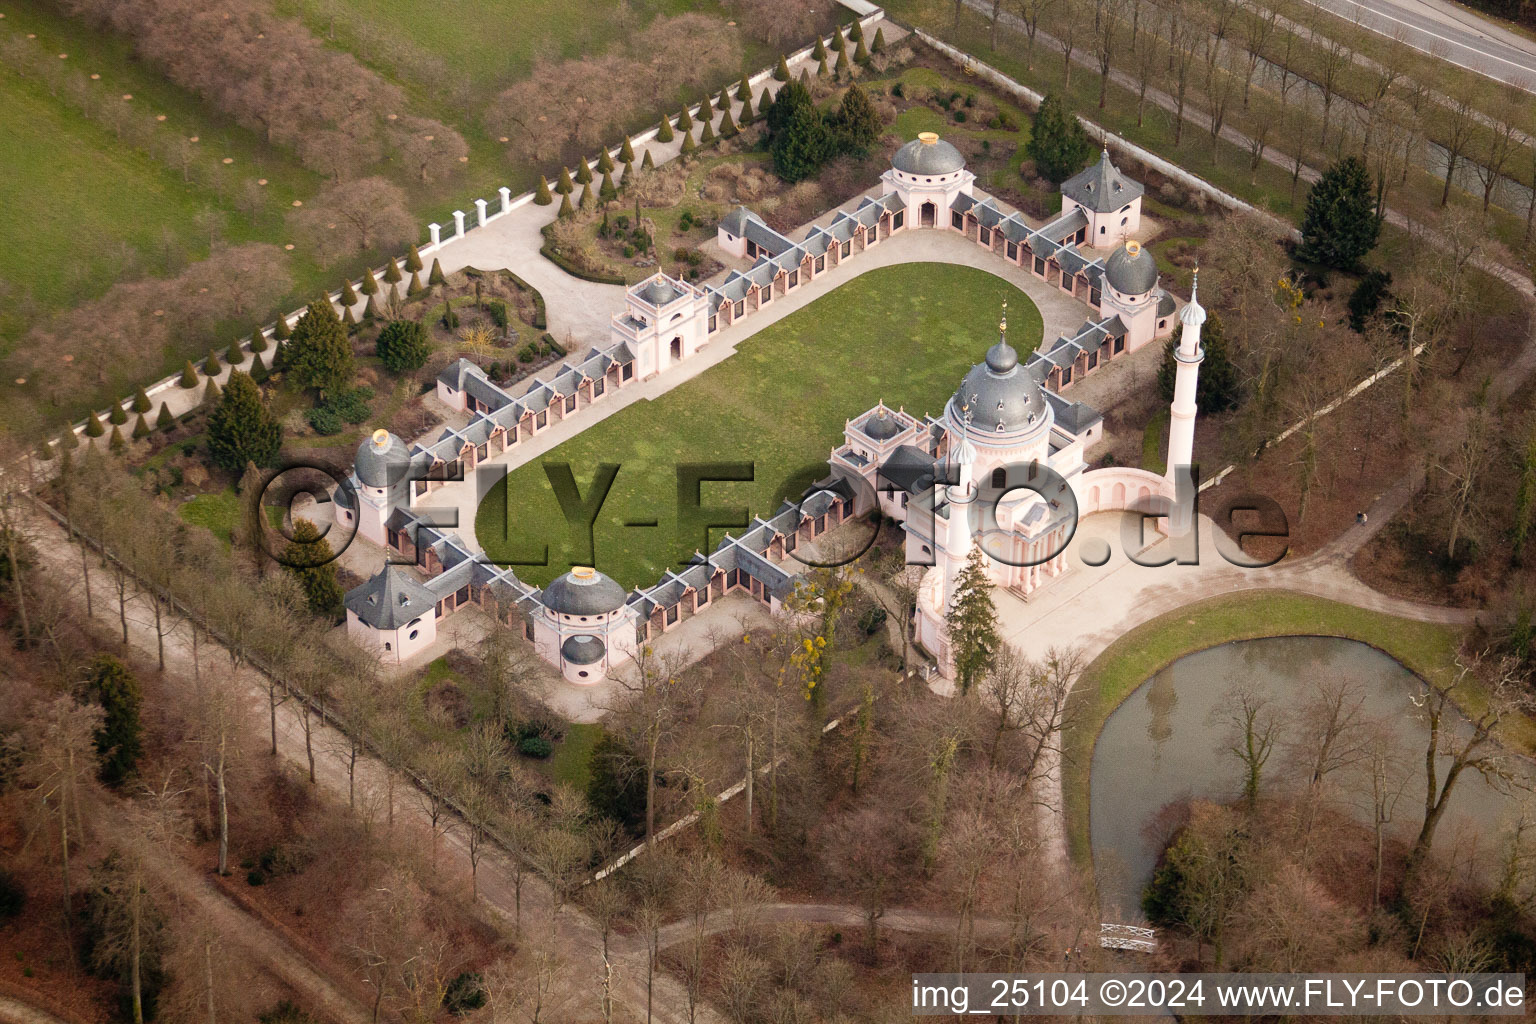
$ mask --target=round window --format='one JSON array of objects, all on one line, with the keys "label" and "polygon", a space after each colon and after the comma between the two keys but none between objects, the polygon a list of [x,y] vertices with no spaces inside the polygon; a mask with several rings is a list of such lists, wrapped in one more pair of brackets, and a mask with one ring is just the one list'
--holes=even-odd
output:
[{"label": "round window", "polygon": [[419,630],[412,630],[408,636],[409,640],[413,641],[417,639],[419,634]]},{"label": "round window", "polygon": [[578,672],[578,676],[584,678],[589,676],[589,672],[586,670],[581,670]]}]

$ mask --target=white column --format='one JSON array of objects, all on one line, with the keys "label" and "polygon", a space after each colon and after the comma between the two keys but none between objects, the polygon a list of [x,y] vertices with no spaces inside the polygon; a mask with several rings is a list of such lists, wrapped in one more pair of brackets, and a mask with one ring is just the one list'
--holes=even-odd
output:
[{"label": "white column", "polygon": [[501,201],[501,212],[505,213],[510,211],[511,201],[511,196],[509,187],[504,186],[499,188],[499,193]]},{"label": "white column", "polygon": [[463,211],[455,210],[453,214],[455,225],[455,237],[459,237],[463,235],[465,231],[464,222],[465,215]]},{"label": "white column", "polygon": [[970,519],[971,505],[977,493],[972,478],[975,450],[962,433],[958,443],[950,452],[950,459],[956,464],[958,471],[957,482],[947,487],[949,510],[943,553],[944,561],[944,597],[943,608],[946,614],[953,608],[958,576],[966,561],[972,545],[972,533]]},{"label": "white column", "polygon": [[441,243],[440,233],[441,231],[441,225],[433,222],[428,225],[431,246],[436,249]]},{"label": "white column", "polygon": [[476,207],[477,217],[477,222],[479,226],[484,226],[486,222],[487,201],[480,199],[475,199],[474,203]]},{"label": "white column", "polygon": [[1175,393],[1171,406],[1167,474],[1171,480],[1181,468],[1191,464],[1197,406],[1196,400],[1199,366],[1205,356],[1200,341],[1201,326],[1206,320],[1205,310],[1197,302],[1198,272],[1190,301],[1181,311],[1182,332],[1179,347],[1175,350],[1176,368]]}]

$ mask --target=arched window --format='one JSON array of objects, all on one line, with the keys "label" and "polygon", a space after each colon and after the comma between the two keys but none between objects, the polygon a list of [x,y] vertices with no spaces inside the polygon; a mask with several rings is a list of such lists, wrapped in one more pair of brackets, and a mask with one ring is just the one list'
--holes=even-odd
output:
[{"label": "arched window", "polygon": [[1004,467],[998,467],[993,470],[991,477],[991,486],[996,489],[1000,489],[1006,487],[1006,472]]}]

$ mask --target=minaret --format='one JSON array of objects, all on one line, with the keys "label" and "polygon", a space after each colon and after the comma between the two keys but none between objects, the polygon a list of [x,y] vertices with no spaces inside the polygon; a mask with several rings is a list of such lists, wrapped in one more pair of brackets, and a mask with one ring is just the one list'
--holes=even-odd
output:
[{"label": "minaret", "polygon": [[973,541],[972,528],[970,520],[971,507],[977,492],[973,479],[973,468],[977,453],[966,435],[971,419],[971,411],[967,405],[964,412],[964,422],[957,444],[952,447],[949,456],[957,471],[956,482],[947,487],[949,510],[944,553],[944,609],[946,613],[953,607],[958,576],[968,557]]},{"label": "minaret", "polygon": [[1175,352],[1176,366],[1175,390],[1170,410],[1170,425],[1167,466],[1168,479],[1176,479],[1176,474],[1192,464],[1192,454],[1197,407],[1196,398],[1199,367],[1205,355],[1200,343],[1201,327],[1206,319],[1206,313],[1198,302],[1198,268],[1196,268],[1190,301],[1180,311],[1180,320],[1183,326],[1179,345]]}]

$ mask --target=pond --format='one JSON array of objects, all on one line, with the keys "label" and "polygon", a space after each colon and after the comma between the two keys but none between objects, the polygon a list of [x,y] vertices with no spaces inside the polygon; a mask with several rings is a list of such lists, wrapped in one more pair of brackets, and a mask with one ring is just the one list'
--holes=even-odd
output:
[{"label": "pond", "polygon": [[[1221,709],[1234,684],[1246,682],[1273,701],[1282,716],[1282,735],[1265,767],[1265,786],[1296,789],[1298,774],[1286,746],[1296,734],[1295,716],[1315,693],[1316,680],[1351,680],[1366,717],[1381,722],[1393,737],[1405,783],[1388,831],[1412,839],[1422,821],[1424,789],[1423,754],[1428,734],[1410,699],[1423,690],[1419,679],[1394,659],[1357,641],[1323,637],[1280,637],[1230,643],[1183,657],[1140,686],[1108,717],[1094,748],[1090,776],[1092,849],[1104,920],[1141,922],[1140,893],[1150,878],[1159,853],[1158,815],[1171,803],[1195,797],[1227,802],[1240,796],[1243,768],[1228,748],[1232,734]],[[1462,776],[1437,833],[1436,850],[1446,849],[1460,831],[1475,830],[1490,843],[1519,810],[1520,797],[1502,794],[1474,772]],[[1368,824],[1373,810],[1367,775],[1360,769],[1344,769],[1329,777],[1327,797]]]}]

